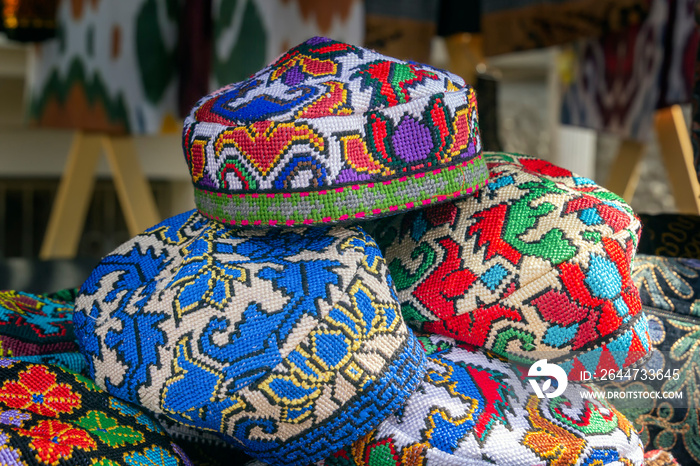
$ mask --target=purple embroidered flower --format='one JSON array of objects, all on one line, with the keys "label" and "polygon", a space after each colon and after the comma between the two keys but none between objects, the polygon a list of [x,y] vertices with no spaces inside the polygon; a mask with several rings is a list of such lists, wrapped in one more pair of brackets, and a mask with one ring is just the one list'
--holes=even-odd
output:
[{"label": "purple embroidered flower", "polygon": [[20,453],[16,450],[10,447],[5,445],[9,440],[9,435],[5,434],[0,434],[0,465],[5,466],[22,466],[23,464],[19,459]]},{"label": "purple embroidered flower", "polygon": [[0,358],[0,368],[8,368],[12,366],[15,362],[13,359]]},{"label": "purple embroidered flower", "polygon": [[10,425],[18,427],[22,426],[23,421],[30,419],[30,414],[21,412],[15,409],[8,411],[0,412],[0,424]]}]

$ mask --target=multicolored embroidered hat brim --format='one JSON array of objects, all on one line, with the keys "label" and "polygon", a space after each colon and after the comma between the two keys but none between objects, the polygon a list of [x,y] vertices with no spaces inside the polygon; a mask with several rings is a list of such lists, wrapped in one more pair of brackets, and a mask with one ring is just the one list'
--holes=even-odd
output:
[{"label": "multicolored embroidered hat brim", "polygon": [[273,464],[301,464],[319,460],[360,437],[401,406],[424,375],[425,353],[403,322],[395,292],[384,261],[375,243],[360,227],[318,227],[302,229],[234,230],[192,211],[171,218],[131,240],[103,259],[80,289],[74,318],[76,334],[95,381],[108,392],[189,426],[217,432],[249,454]]},{"label": "multicolored embroidered hat brim", "polygon": [[401,61],[363,48],[317,37],[290,50],[272,64],[245,81],[229,85],[200,100],[184,122],[183,147],[194,185],[196,205],[206,217],[232,225],[267,226],[281,225],[294,226],[371,218],[422,207],[471,194],[486,182],[489,174],[482,159],[475,92],[457,75],[420,64]]},{"label": "multicolored embroidered hat brim", "polygon": [[540,465],[582,465],[605,464],[624,466],[641,465],[643,461],[643,445],[632,424],[605,400],[595,399],[595,389],[585,385],[570,384],[559,396],[539,398],[527,379],[523,381],[510,365],[473,348],[459,348],[456,341],[440,336],[420,337],[428,352],[428,368],[425,379],[400,411],[390,416],[377,428],[353,444],[332,455],[322,463],[326,466],[358,466],[371,465],[394,466],[497,465],[523,466]]},{"label": "multicolored embroidered hat brim", "polygon": [[84,465],[115,466],[119,465],[192,466],[190,460],[151,417],[134,406],[111,396],[99,389],[92,381],[57,366],[35,364],[9,359],[0,359],[0,464],[9,466]]},{"label": "multicolored embroidered hat brim", "polygon": [[86,368],[85,358],[80,354],[73,330],[73,303],[43,295],[38,295],[10,290],[0,291],[0,357],[10,357],[36,363],[57,364],[76,372],[81,372]]},{"label": "multicolored embroidered hat brim", "polygon": [[641,225],[630,208],[622,199],[585,179],[544,161],[520,155],[496,153],[486,155],[491,174],[489,185],[473,197],[378,222],[370,226],[384,251],[396,286],[405,320],[426,332],[443,334],[524,363],[546,358],[564,368],[572,381],[601,375],[605,372],[629,366],[643,358],[650,350],[646,315],[642,314],[639,294],[630,276],[630,266],[637,244]]}]

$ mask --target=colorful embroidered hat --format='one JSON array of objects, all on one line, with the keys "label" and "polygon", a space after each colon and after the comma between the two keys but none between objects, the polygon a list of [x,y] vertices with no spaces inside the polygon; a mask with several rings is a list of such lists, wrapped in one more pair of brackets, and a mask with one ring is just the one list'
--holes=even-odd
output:
[{"label": "colorful embroidered hat", "polygon": [[189,426],[217,432],[250,455],[275,464],[299,464],[319,460],[360,437],[401,405],[424,376],[425,353],[404,324],[388,270],[375,242],[359,227],[318,227],[302,229],[232,229],[192,211],[167,220],[122,245],[101,261],[80,289],[74,317],[76,335],[89,364],[90,375],[110,393]]},{"label": "colorful embroidered hat", "polygon": [[190,460],[151,417],[134,406],[111,396],[100,390],[92,381],[54,365],[35,364],[9,359],[0,359],[0,464],[9,466],[54,465],[98,465],[103,466],[134,465],[191,466]]},{"label": "colorful embroidered hat", "polygon": [[520,155],[494,153],[487,156],[491,179],[488,186],[472,197],[381,221],[371,227],[383,250],[397,289],[405,320],[426,332],[443,334],[524,363],[546,358],[562,366],[572,380],[601,376],[603,372],[629,366],[643,358],[649,351],[648,327],[637,290],[630,276],[630,263],[634,257],[641,226],[630,208],[622,199],[588,180],[544,161]]},{"label": "colorful embroidered hat", "polygon": [[73,330],[73,303],[46,295],[38,295],[10,290],[0,291],[0,357],[11,357],[31,362],[57,364],[76,372],[80,372],[86,368],[85,359],[79,351]]},{"label": "colorful embroidered hat", "polygon": [[206,217],[232,225],[272,226],[279,225],[293,226],[370,218],[422,207],[470,194],[486,182],[489,175],[482,159],[475,93],[460,77],[445,71],[384,56],[373,51],[323,38],[315,37],[288,51],[274,63],[244,81],[227,86],[200,100],[184,122],[183,147],[194,185],[196,206]]},{"label": "colorful embroidered hat", "polygon": [[[456,347],[457,342],[445,336],[420,337],[428,352],[427,372],[423,382],[400,411],[388,417],[379,427],[325,460],[324,466],[358,466],[362,465],[403,466],[481,465],[591,465],[596,464],[641,465],[643,460],[643,445],[632,424],[604,399],[596,399],[597,390],[587,385],[569,384],[559,396],[539,398],[527,379],[523,380],[510,365],[477,349]],[[544,380],[532,379],[541,386]]]}]

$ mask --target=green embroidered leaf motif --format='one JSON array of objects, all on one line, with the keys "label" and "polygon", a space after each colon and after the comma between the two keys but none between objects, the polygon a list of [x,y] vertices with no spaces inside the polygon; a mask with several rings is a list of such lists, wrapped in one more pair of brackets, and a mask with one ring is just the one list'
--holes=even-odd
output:
[{"label": "green embroidered leaf motif", "polygon": [[411,304],[407,302],[403,302],[405,303],[401,303],[401,312],[403,317],[407,324],[411,325],[418,324],[429,320],[424,316]]},{"label": "green embroidered leaf motif", "polygon": [[101,441],[111,447],[120,447],[127,444],[134,445],[140,443],[144,440],[143,434],[128,426],[122,425],[115,419],[99,411],[92,410],[78,420],[77,424],[100,438]]},{"label": "green embroidered leaf motif", "polygon": [[531,361],[527,359],[518,357],[514,354],[505,351],[511,341],[516,340],[520,342],[520,349],[523,351],[531,351],[535,349],[534,340],[534,335],[530,332],[515,328],[507,328],[509,329],[502,330],[497,334],[496,341],[492,350],[494,352],[498,354],[506,354],[512,360],[527,363],[531,363]]},{"label": "green embroidered leaf motif", "polygon": [[547,201],[533,207],[535,201],[549,194],[561,194],[565,192],[548,179],[540,182],[527,182],[517,187],[530,192],[511,206],[508,213],[508,219],[503,232],[503,240],[509,244],[519,252],[547,260],[556,265],[572,258],[577,253],[577,249],[570,240],[566,239],[563,230],[556,228],[550,229],[537,241],[528,242],[521,239],[529,230],[536,228],[540,218],[545,216],[557,208]]},{"label": "green embroidered leaf motif", "polygon": [[415,260],[422,256],[422,261],[415,273],[410,273],[401,263],[400,259],[394,259],[389,265],[389,269],[397,290],[400,291],[408,288],[424,277],[425,272],[434,264],[436,256],[435,251],[429,247],[427,243],[423,243],[411,252],[411,260]]},{"label": "green embroidered leaf motif", "polygon": [[700,325],[677,320],[668,319],[668,323],[677,328],[689,331],[675,343],[673,345],[670,350],[671,357],[677,360],[681,360],[689,356],[688,352],[692,349],[697,349],[700,344]]}]

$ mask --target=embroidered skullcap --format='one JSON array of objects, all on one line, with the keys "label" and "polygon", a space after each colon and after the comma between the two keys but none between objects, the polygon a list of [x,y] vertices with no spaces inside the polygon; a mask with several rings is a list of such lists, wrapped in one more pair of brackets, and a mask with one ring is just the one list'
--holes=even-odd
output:
[{"label": "embroidered skullcap", "polygon": [[35,364],[17,360],[0,358],[0,464],[9,466],[84,465],[114,466],[121,465],[149,465],[192,466],[190,460],[152,417],[135,406],[111,396],[98,388],[91,380],[57,366],[49,364]]},{"label": "embroidered skullcap", "polygon": [[378,428],[325,460],[323,466],[409,466],[508,465],[512,466],[613,464],[622,465],[642,465],[644,452],[640,437],[630,422],[601,396],[596,389],[588,385],[569,384],[560,396],[539,398],[527,379],[521,380],[514,367],[477,349],[456,347],[456,341],[441,336],[421,337],[428,351],[427,373],[420,387],[412,394],[403,408],[383,421]]},{"label": "embroidered skullcap", "polygon": [[630,366],[645,357],[650,349],[647,318],[642,311],[639,293],[631,278],[630,267],[639,240],[640,222],[630,208],[621,198],[586,179],[542,160],[514,154],[493,153],[486,156],[491,178],[488,186],[475,196],[378,222],[375,236],[381,244],[396,286],[405,320],[426,332],[446,335],[527,364],[545,358],[562,366],[571,380],[602,376],[604,372]]},{"label": "embroidered skullcap", "polygon": [[185,120],[183,135],[183,147],[194,185],[197,209],[206,217],[231,225],[269,226],[278,225],[294,226],[371,218],[423,207],[471,194],[486,182],[489,175],[482,158],[475,91],[456,75],[424,65],[399,60],[362,48],[317,36],[291,49],[275,62],[244,81],[226,86],[199,101]]},{"label": "embroidered skullcap", "polygon": [[90,375],[110,393],[191,427],[217,432],[244,452],[271,464],[300,464],[321,459],[362,436],[402,404],[424,375],[425,353],[404,324],[388,269],[374,241],[359,227],[324,226],[294,229],[233,229],[191,210],[163,222],[129,241],[104,258],[82,286],[76,304],[74,323],[81,350],[88,359]]}]

